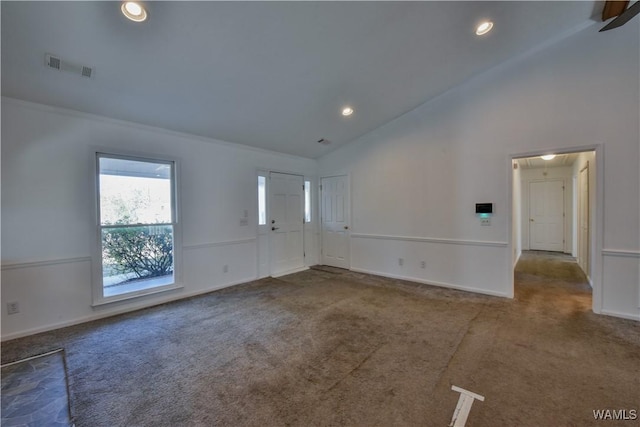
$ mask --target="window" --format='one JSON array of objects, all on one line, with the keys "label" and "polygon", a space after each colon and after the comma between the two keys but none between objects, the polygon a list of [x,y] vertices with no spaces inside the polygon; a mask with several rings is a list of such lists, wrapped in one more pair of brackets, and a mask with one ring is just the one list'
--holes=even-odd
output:
[{"label": "window", "polygon": [[140,295],[175,287],[175,253],[174,249],[176,220],[175,191],[175,162],[132,158],[97,153],[98,198],[101,286],[95,302],[106,302]]},{"label": "window", "polygon": [[311,220],[311,182],[309,181],[305,181],[304,184],[304,188],[305,208],[304,212],[305,218],[305,222],[310,224]]},{"label": "window", "polygon": [[265,225],[266,223],[266,176],[258,176],[258,225]]}]

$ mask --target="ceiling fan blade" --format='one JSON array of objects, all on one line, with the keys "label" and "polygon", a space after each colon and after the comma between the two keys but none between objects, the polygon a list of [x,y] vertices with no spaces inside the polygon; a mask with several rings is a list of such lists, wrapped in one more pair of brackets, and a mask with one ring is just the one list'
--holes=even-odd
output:
[{"label": "ceiling fan blade", "polygon": [[627,0],[622,1],[614,0],[607,0],[604,5],[602,12],[602,20],[603,22],[618,16],[624,12],[627,8],[629,1]]},{"label": "ceiling fan blade", "polygon": [[609,23],[606,26],[599,30],[599,32],[607,31],[621,26],[623,25],[639,13],[640,13],[640,1],[638,1],[632,5]]}]

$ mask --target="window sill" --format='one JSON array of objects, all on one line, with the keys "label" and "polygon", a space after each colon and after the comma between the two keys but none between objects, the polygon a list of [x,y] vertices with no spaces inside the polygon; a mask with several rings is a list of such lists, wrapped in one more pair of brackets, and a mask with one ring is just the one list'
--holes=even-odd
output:
[{"label": "window sill", "polygon": [[113,303],[126,301],[146,296],[153,295],[161,293],[168,292],[184,288],[183,284],[174,283],[172,284],[166,285],[134,292],[132,292],[115,296],[106,298],[102,298],[97,301],[94,301],[91,306],[95,308]]}]

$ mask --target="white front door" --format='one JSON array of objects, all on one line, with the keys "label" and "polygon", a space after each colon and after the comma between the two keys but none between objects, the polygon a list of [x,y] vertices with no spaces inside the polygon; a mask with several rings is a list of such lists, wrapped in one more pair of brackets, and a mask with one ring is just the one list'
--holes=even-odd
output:
[{"label": "white front door", "polygon": [[529,236],[530,242],[530,249],[537,250],[558,251],[562,252],[564,249],[564,184],[562,180],[549,180],[545,181],[534,181],[530,182],[529,191],[530,232]]},{"label": "white front door", "polygon": [[304,268],[304,197],[303,188],[303,176],[271,172],[270,176],[269,189],[270,198],[269,209],[270,215],[267,222],[269,233],[271,269],[271,276],[278,276],[299,270]]},{"label": "white front door", "polygon": [[577,262],[584,272],[585,274],[589,275],[589,204],[589,173],[588,164],[579,172],[578,189],[578,257]]},{"label": "white front door", "polygon": [[322,241],[322,264],[346,269],[350,269],[349,248],[350,225],[349,206],[350,206],[348,180],[347,176],[335,176],[329,177],[321,178],[321,219]]}]

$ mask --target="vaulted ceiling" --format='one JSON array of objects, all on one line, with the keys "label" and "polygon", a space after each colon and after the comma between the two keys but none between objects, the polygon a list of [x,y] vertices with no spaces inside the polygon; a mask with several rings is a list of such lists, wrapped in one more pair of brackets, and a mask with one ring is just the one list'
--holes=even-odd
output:
[{"label": "vaulted ceiling", "polygon": [[[602,7],[594,2],[457,2],[146,2],[150,18],[141,24],[128,21],[120,12],[119,2],[2,2],[2,95],[312,158],[316,158],[376,128],[483,71],[586,23]],[[55,54],[64,60],[94,67],[94,76],[89,78],[45,68],[45,53]],[[495,23],[493,31],[481,37],[474,34],[477,23],[488,18]],[[348,103],[356,112],[345,118],[339,112]],[[320,138],[330,141],[330,146],[317,143]]]}]

